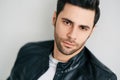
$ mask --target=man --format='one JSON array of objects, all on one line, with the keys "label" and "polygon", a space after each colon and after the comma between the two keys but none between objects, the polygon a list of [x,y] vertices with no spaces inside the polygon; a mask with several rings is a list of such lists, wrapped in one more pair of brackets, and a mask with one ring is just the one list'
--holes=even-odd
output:
[{"label": "man", "polygon": [[48,41],[32,43],[27,44],[23,47],[20,50],[17,59],[9,77],[8,80],[117,80],[116,75],[99,61],[95,58],[95,57],[84,45],[87,40],[90,36],[93,31],[98,20],[100,15],[99,4],[99,0],[58,0],[57,6],[57,10],[58,11],[54,12],[53,18],[54,32],[54,41]]}]

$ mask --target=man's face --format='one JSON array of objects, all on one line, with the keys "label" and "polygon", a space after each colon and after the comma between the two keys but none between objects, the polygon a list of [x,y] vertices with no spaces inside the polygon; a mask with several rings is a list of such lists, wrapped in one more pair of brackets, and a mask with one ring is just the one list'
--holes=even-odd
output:
[{"label": "man's face", "polygon": [[90,10],[78,7],[70,4],[66,4],[63,10],[59,13],[58,17],[56,17],[56,13],[54,13],[53,19],[54,29],[54,33],[55,43],[54,48],[59,52],[65,55],[71,55],[75,53],[79,53],[84,46],[85,43],[91,34],[93,30],[93,26],[94,22],[95,11]]}]

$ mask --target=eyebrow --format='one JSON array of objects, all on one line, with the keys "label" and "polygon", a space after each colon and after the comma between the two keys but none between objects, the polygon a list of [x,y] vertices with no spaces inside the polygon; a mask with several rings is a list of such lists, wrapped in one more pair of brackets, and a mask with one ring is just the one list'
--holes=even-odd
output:
[{"label": "eyebrow", "polygon": [[[91,28],[87,25],[79,25],[79,27],[84,27],[88,29],[89,29]],[[65,20],[71,22],[69,23],[74,23],[74,22],[67,18],[62,18],[62,20]]]}]

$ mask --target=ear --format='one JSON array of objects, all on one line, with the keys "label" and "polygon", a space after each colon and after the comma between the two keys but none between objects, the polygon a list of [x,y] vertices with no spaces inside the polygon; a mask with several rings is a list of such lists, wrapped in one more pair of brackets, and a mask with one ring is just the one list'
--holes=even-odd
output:
[{"label": "ear", "polygon": [[53,15],[52,22],[52,23],[55,27],[56,21],[56,10]]}]

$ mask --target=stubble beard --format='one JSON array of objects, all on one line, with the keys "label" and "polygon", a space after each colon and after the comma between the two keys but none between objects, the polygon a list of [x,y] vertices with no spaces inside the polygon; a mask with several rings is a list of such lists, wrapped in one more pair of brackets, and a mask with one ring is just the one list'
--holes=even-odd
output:
[{"label": "stubble beard", "polygon": [[[56,46],[59,51],[60,52],[65,55],[71,55],[78,51],[82,49],[80,48],[83,48],[84,45],[86,41],[85,40],[82,44],[78,44],[74,41],[72,42],[76,45],[73,46],[76,47],[72,49],[68,47],[62,45],[62,42],[65,41],[71,42],[70,39],[66,39],[60,38],[56,33],[55,38],[55,42]],[[78,52],[78,53],[79,53],[80,52]]]}]

